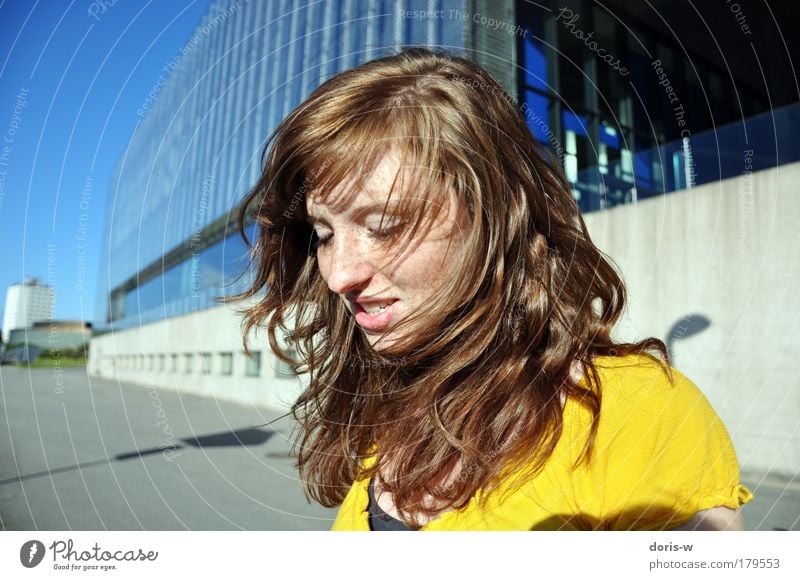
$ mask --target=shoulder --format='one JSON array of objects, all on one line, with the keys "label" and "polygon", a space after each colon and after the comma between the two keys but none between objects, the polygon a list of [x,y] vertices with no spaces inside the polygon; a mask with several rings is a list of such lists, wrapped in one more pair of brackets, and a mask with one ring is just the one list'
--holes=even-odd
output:
[{"label": "shoulder", "polygon": [[[640,395],[646,397],[653,394],[665,393],[668,388],[672,386],[675,378],[685,378],[673,368],[661,361],[642,354],[622,356],[598,356],[593,359],[594,365],[598,373],[604,391],[611,389],[612,394],[621,391],[629,391],[631,395]],[[582,380],[586,380],[585,374]]]},{"label": "shoulder", "polygon": [[694,383],[680,372],[659,360],[643,355],[631,355],[622,357],[598,357],[594,362],[599,376],[601,396],[601,413],[608,424],[608,419],[618,419],[624,423],[658,420],[662,422],[679,419],[689,413],[718,419],[706,397]]},{"label": "shoulder", "polygon": [[623,443],[629,445],[628,453],[651,454],[657,447],[663,451],[666,447],[676,450],[691,447],[695,456],[703,451],[704,443],[722,445],[731,460],[732,450],[728,434],[719,417],[702,391],[689,379],[680,372],[659,361],[643,355],[631,355],[623,357],[599,357],[595,362],[600,381],[601,407],[598,429],[598,444],[613,444],[618,448]]},{"label": "shoulder", "polygon": [[680,372],[646,356],[600,357],[595,362],[600,382],[601,398],[600,417],[590,462],[583,472],[594,489],[600,490],[596,496],[598,517],[615,529],[659,529],[684,523],[697,512],[720,506],[735,509],[753,496],[739,483],[739,466],[730,437],[721,420],[699,388]]}]

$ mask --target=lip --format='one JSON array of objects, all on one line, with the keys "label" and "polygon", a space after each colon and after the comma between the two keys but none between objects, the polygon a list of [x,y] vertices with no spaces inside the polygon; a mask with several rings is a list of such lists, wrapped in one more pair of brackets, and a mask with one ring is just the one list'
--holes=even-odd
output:
[{"label": "lip", "polygon": [[[356,321],[363,329],[374,332],[381,332],[386,330],[390,325],[392,320],[396,314],[398,299],[376,299],[374,300],[366,300],[359,302],[351,302]],[[387,302],[391,301],[384,311],[371,315],[364,310],[362,304],[370,304]]]}]

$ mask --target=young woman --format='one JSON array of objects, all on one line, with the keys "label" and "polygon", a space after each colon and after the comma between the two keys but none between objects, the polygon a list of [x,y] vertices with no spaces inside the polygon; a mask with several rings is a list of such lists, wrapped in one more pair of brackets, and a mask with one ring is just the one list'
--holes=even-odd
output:
[{"label": "young woman", "polygon": [[[309,375],[309,384],[292,409],[299,423],[298,466],[308,494],[326,507],[342,504],[333,529],[513,530],[602,529],[742,529],[739,507],[753,496],[739,481],[738,463],[726,430],[698,388],[668,364],[666,347],[654,337],[635,343],[616,342],[610,334],[625,305],[625,286],[607,258],[594,246],[561,171],[532,136],[516,103],[487,73],[467,59],[414,48],[358,66],[327,81],[281,123],[265,149],[263,175],[247,199],[239,222],[254,214],[259,230],[252,248],[255,276],[251,289],[237,298],[257,297],[245,313],[244,333],[265,324],[271,349]],[[281,354],[283,336],[297,347],[299,362]]]}]

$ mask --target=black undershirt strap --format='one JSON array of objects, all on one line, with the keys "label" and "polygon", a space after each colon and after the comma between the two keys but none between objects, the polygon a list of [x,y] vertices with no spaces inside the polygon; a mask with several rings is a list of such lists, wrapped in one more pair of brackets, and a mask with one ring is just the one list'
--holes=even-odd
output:
[{"label": "black undershirt strap", "polygon": [[368,508],[369,516],[369,523],[371,531],[414,531],[413,529],[406,526],[403,522],[392,517],[384,512],[377,502],[374,490],[373,482],[371,479],[368,490],[369,496],[369,504]]}]

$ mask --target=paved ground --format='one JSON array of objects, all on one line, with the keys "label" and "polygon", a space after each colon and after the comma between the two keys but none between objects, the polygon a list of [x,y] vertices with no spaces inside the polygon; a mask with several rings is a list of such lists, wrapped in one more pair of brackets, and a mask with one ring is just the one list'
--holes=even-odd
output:
[{"label": "paved ground", "polygon": [[743,471],[742,480],[754,494],[754,499],[744,507],[744,515],[746,528],[750,530],[800,530],[800,476],[792,478],[776,474],[760,474]]},{"label": "paved ground", "polygon": [[[274,411],[104,379],[88,379],[83,368],[65,370],[61,377],[49,369],[25,369],[0,366],[0,530],[183,530],[328,530],[336,512],[306,501],[288,454],[291,423],[286,418],[269,427],[258,427],[278,417]],[[743,479],[757,497],[744,511],[747,529],[800,529],[800,481],[772,474],[745,473]]]},{"label": "paved ground", "polygon": [[232,530],[329,530],[336,512],[306,501],[293,466],[287,457],[290,422],[281,419],[274,427],[255,427],[278,417],[277,412],[158,389],[95,378],[88,379],[83,368],[65,370],[62,379],[49,369],[0,368],[0,529],[89,530]]}]

